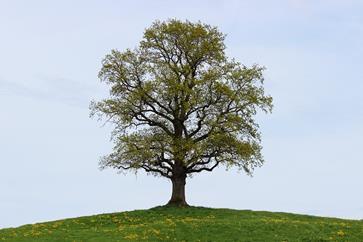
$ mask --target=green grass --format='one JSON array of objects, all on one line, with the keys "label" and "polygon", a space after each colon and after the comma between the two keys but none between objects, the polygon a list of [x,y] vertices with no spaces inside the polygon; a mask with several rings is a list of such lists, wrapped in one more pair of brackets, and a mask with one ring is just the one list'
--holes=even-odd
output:
[{"label": "green grass", "polygon": [[262,241],[350,241],[363,242],[363,221],[348,220],[282,213],[262,212],[243,210],[216,209],[196,207],[183,208],[167,207],[157,207],[152,209],[99,215],[68,219],[22,226],[17,228],[0,229],[0,241],[22,241],[26,242],[37,241],[144,241],[249,241],[253,242]]}]

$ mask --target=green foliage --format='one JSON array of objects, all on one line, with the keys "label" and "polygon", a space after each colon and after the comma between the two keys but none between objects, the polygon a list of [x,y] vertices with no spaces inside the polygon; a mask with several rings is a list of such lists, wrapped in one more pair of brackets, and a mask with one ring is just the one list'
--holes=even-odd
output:
[{"label": "green foliage", "polygon": [[363,221],[348,220],[281,213],[230,210],[226,209],[216,209],[192,207],[185,208],[165,207],[158,207],[154,209],[90,216],[22,226],[17,228],[0,229],[0,241],[18,242],[47,241],[132,241],[244,241],[257,242],[276,241],[280,242],[285,241],[293,242],[300,241],[350,241],[354,242],[363,241]]},{"label": "green foliage", "polygon": [[156,22],[144,32],[143,39],[135,50],[127,50],[123,52],[114,49],[105,58],[98,78],[110,85],[110,97],[104,100],[91,103],[91,114],[106,118],[115,124],[114,139],[115,143],[114,152],[101,160],[101,168],[112,167],[117,169],[136,170],[141,168],[153,174],[171,178],[177,170],[185,175],[202,171],[210,171],[221,164],[240,167],[250,174],[256,166],[262,165],[263,159],[261,154],[260,135],[254,117],[259,109],[269,113],[272,108],[272,98],[264,93],[263,82],[263,68],[257,65],[247,67],[225,55],[224,35],[216,28],[206,24],[172,20],[165,22]]}]

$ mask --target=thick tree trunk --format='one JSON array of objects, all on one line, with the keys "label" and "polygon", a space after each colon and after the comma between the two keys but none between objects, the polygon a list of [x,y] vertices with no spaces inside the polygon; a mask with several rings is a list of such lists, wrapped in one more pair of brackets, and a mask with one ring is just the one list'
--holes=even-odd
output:
[{"label": "thick tree trunk", "polygon": [[186,204],[185,193],[186,175],[185,176],[184,174],[179,176],[171,178],[172,184],[172,195],[167,205],[180,206],[188,206],[187,202]]}]

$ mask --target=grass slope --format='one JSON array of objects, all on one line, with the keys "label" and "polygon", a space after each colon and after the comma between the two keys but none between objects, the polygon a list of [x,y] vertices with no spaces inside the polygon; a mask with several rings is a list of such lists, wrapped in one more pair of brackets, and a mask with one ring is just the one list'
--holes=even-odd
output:
[{"label": "grass slope", "polygon": [[22,226],[17,228],[0,229],[0,241],[63,241],[167,241],[274,241],[354,241],[358,242],[363,241],[363,221],[348,220],[282,213],[262,212],[243,210],[216,209],[195,207],[184,208],[164,207],[157,207],[152,209],[90,216]]}]

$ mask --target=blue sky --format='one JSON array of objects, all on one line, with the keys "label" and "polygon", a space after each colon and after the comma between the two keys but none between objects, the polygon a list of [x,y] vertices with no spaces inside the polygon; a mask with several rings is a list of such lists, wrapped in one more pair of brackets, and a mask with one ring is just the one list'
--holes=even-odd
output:
[{"label": "blue sky", "polygon": [[261,115],[257,117],[261,126],[266,164],[257,170],[252,178],[233,170],[227,172],[222,168],[215,172],[198,175],[187,181],[187,200],[191,205],[245,209],[279,211],[348,218],[363,219],[363,162],[361,153],[363,130],[362,69],[363,45],[363,1],[347,0],[223,1],[41,1],[2,0],[0,4],[0,153],[0,227],[17,226],[23,224],[100,213],[148,208],[166,203],[169,198],[171,186],[168,180],[145,175],[145,173],[121,175],[112,170],[98,171],[98,158],[111,151],[110,134],[112,127],[88,118],[90,100],[105,97],[108,91],[106,86],[98,82],[97,76],[102,58],[113,48],[121,50],[135,47],[140,40],[143,32],[154,20],[173,18],[201,21],[216,26],[227,35],[226,42],[228,55],[247,65],[256,63],[267,66],[265,88],[274,98],[274,111],[272,115]]}]

